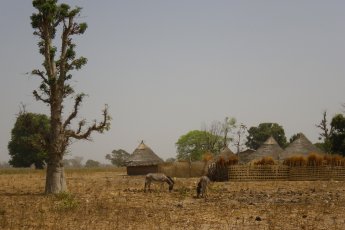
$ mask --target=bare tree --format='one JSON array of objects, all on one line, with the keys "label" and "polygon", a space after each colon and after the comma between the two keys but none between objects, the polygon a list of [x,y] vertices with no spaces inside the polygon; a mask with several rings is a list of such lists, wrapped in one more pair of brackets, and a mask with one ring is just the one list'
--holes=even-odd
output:
[{"label": "bare tree", "polygon": [[63,157],[72,139],[82,140],[83,139],[90,140],[90,134],[94,131],[102,133],[110,128],[110,117],[106,105],[103,111],[103,118],[101,122],[95,121],[88,126],[85,120],[79,121],[76,129],[71,129],[71,123],[77,116],[81,104],[85,96],[84,93],[77,94],[74,98],[74,105],[72,111],[65,119],[63,118],[64,102],[65,99],[74,95],[74,90],[69,82],[72,78],[71,71],[80,69],[87,63],[87,59],[84,57],[77,58],[75,50],[76,45],[71,37],[83,34],[87,28],[87,24],[75,22],[79,16],[81,11],[81,7],[72,8],[66,4],[58,4],[56,0],[33,0],[33,6],[38,11],[32,14],[31,19],[31,24],[34,30],[34,35],[39,38],[38,46],[40,54],[43,56],[43,69],[36,69],[31,72],[32,75],[38,77],[41,81],[39,88],[33,92],[36,99],[47,105],[50,109],[50,133],[47,138],[48,148],[48,156],[46,182],[45,190],[46,194],[67,191],[66,181],[63,164]]},{"label": "bare tree", "polygon": [[245,146],[244,139],[245,139],[244,135],[247,133],[247,129],[246,125],[245,125],[241,123],[238,127],[234,134],[235,136],[234,141],[234,145],[236,148],[236,152],[237,154],[241,152],[242,151],[244,146]]},{"label": "bare tree", "polygon": [[323,147],[326,152],[330,152],[331,150],[330,136],[331,136],[333,131],[333,127],[331,126],[330,125],[327,120],[327,112],[326,109],[323,113],[323,115],[322,119],[319,124],[318,124],[315,126],[321,129],[321,133],[319,133],[320,137],[319,136],[319,140],[323,140]]}]

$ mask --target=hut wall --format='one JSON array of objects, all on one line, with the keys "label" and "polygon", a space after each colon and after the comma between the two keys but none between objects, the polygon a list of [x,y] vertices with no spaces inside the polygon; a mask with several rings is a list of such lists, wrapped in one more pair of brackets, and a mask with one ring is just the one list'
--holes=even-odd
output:
[{"label": "hut wall", "polygon": [[163,173],[169,176],[183,178],[195,177],[199,177],[207,174],[207,165],[202,161],[196,161],[194,162],[179,162],[167,163],[159,164],[159,172]]},{"label": "hut wall", "polygon": [[149,173],[157,173],[158,171],[158,166],[156,165],[153,165],[149,166],[128,166],[127,169],[127,175],[145,175]]}]

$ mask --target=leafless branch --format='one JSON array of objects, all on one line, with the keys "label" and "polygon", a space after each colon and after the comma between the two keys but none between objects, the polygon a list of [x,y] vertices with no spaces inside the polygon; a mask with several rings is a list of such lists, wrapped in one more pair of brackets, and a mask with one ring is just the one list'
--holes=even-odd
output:
[{"label": "leafless branch", "polygon": [[35,89],[33,92],[33,94],[36,100],[39,100],[47,104],[50,104],[50,102],[49,98],[44,99],[46,98],[44,98],[40,95],[38,93]]},{"label": "leafless branch", "polygon": [[42,80],[44,83],[48,84],[48,80],[45,76],[44,72],[37,69],[34,70],[30,73],[33,75],[39,76]]},{"label": "leafless branch", "polygon": [[103,121],[97,124],[97,122],[95,121],[92,126],[88,127],[86,131],[85,132],[81,132],[82,125],[83,127],[85,123],[85,121],[81,121],[79,124],[79,127],[77,131],[70,130],[66,130],[65,132],[68,137],[71,137],[79,140],[82,139],[89,139],[90,135],[93,131],[96,131],[101,133],[105,130],[109,130],[110,126],[110,119],[111,119],[108,113],[108,108],[107,105],[103,111]]},{"label": "leafless branch", "polygon": [[78,112],[79,107],[82,101],[84,96],[86,95],[84,94],[79,94],[75,99],[74,109],[72,113],[69,116],[64,123],[63,128],[64,130],[67,127],[76,116]]}]

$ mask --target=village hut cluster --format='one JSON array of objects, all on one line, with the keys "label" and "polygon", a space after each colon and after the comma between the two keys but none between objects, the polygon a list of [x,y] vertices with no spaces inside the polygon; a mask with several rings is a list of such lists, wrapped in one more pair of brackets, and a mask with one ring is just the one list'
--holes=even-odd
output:
[{"label": "village hut cluster", "polygon": [[321,156],[323,158],[319,161],[334,162],[335,160],[337,165],[345,165],[344,160],[338,160],[325,154],[308,140],[304,134],[300,133],[295,140],[284,149],[283,149],[271,135],[257,150],[253,150],[249,149],[245,151],[235,154],[226,146],[222,148],[219,154],[210,159],[199,162],[201,166],[201,170],[197,171],[193,171],[193,162],[183,162],[189,167],[189,171],[181,168],[181,162],[175,162],[168,166],[156,153],[142,141],[136,149],[135,149],[126,162],[128,175],[145,175],[149,173],[165,173],[169,176],[177,177],[181,177],[181,172],[185,172],[186,175],[182,175],[182,177],[201,176],[207,175],[212,181],[225,181],[229,180],[228,169],[230,166],[237,165],[245,165],[249,166],[254,165],[285,165],[292,166],[292,159],[297,158],[300,160],[299,165],[303,165],[306,158],[313,160],[314,164],[319,164],[317,157]]}]

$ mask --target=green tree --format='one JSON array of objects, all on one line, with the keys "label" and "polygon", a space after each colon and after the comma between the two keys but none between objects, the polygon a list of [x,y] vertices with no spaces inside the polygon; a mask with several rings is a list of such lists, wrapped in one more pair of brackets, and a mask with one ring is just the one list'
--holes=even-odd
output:
[{"label": "green tree", "polygon": [[[35,98],[47,105],[50,109],[50,132],[47,150],[48,152],[47,169],[45,190],[46,194],[53,193],[58,193],[67,191],[66,180],[62,159],[72,139],[89,139],[92,132],[96,131],[101,133],[110,128],[110,120],[107,105],[103,111],[103,119],[98,124],[95,120],[89,127],[84,119],[79,121],[76,129],[71,129],[72,122],[77,116],[81,104],[85,95],[84,93],[75,95],[74,90],[70,82],[72,78],[72,71],[81,69],[87,62],[86,57],[77,57],[75,49],[76,45],[73,41],[74,36],[83,34],[87,28],[87,23],[78,23],[76,19],[80,17],[81,7],[72,8],[68,5],[63,3],[58,5],[57,0],[33,0],[33,6],[37,11],[31,15],[31,24],[34,31],[34,35],[38,37],[38,43],[39,52],[43,57],[43,69],[35,69],[30,73],[41,80],[38,90],[33,92]],[[74,105],[72,111],[69,113],[64,112],[64,104],[66,98],[70,98],[74,95]],[[63,114],[67,115],[64,119]]]},{"label": "green tree", "polygon": [[177,148],[177,159],[180,160],[189,160],[189,159],[193,161],[197,160],[201,160],[202,156],[205,152],[211,152],[215,154],[218,153],[223,145],[223,136],[216,136],[207,131],[193,130],[184,135],[179,138],[176,144]]},{"label": "green tree", "polygon": [[345,155],[345,118],[342,114],[338,114],[333,117],[331,122],[332,132],[330,135],[329,139],[331,144],[331,149],[333,153],[337,153],[343,155]]},{"label": "green tree", "polygon": [[95,168],[100,166],[100,162],[93,160],[90,159],[86,161],[85,166],[85,167],[90,168]]},{"label": "green tree", "polygon": [[255,150],[259,147],[271,136],[273,136],[280,146],[283,148],[287,145],[287,141],[286,139],[285,132],[282,126],[281,126],[276,123],[262,123],[257,127],[253,127],[249,128],[248,133],[246,145],[248,148],[255,149]]},{"label": "green tree", "polygon": [[113,150],[111,154],[107,154],[105,158],[108,160],[110,160],[113,165],[120,167],[122,167],[126,165],[126,161],[130,155],[128,152],[122,149],[118,149],[120,150]]},{"label": "green tree", "polygon": [[43,168],[47,159],[47,142],[49,133],[50,123],[49,118],[45,115],[41,114],[29,113],[24,111],[20,112],[17,118],[13,128],[11,132],[11,139],[8,145],[9,154],[11,158],[8,163],[14,167],[30,167],[33,163],[37,169],[41,169]]}]

